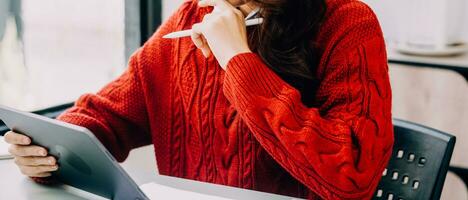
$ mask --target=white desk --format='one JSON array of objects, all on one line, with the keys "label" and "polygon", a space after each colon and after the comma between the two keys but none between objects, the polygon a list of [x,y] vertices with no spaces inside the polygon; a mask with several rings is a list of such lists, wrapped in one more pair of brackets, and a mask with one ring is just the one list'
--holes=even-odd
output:
[{"label": "white desk", "polygon": [[[180,189],[218,196],[226,198],[236,199],[275,200],[290,200],[294,198],[242,189],[211,184],[188,180],[157,175],[156,171],[151,147],[144,147],[133,152],[127,161],[122,164],[124,168],[139,185],[150,182],[154,182]],[[0,199],[23,200],[65,200],[78,200],[91,199],[102,200],[103,198],[65,185],[53,186],[45,186],[35,183],[30,179],[20,174],[12,160],[0,160]],[[161,198],[163,200],[166,198]]]},{"label": "white desk", "polygon": [[389,63],[393,63],[402,64],[410,66],[419,67],[428,67],[455,71],[461,75],[468,81],[468,52],[461,55],[454,56],[448,57],[429,57],[409,55],[404,54],[400,53],[390,45],[387,49]]}]

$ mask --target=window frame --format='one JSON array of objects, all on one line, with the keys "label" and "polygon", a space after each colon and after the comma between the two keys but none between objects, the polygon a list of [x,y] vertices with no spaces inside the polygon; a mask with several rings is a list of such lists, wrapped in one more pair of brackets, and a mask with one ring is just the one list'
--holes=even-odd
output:
[{"label": "window frame", "polygon": [[142,45],[150,38],[162,22],[162,0],[125,0],[125,55],[127,59]]}]

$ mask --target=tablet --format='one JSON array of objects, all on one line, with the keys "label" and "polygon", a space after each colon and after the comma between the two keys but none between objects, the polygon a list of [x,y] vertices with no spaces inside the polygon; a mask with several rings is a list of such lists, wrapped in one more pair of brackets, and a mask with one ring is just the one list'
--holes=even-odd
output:
[{"label": "tablet", "polygon": [[13,131],[24,134],[32,138],[33,144],[39,145],[48,149],[50,154],[56,157],[60,168],[52,174],[60,181],[66,184],[89,192],[106,198],[120,200],[147,200],[148,198],[139,188],[138,186],[122,168],[119,164],[99,141],[88,129],[38,115],[20,111],[10,108],[4,106],[0,106],[0,119]]}]

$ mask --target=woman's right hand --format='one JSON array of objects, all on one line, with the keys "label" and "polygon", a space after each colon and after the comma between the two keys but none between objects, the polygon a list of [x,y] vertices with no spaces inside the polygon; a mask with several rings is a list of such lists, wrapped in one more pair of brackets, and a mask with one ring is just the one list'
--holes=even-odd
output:
[{"label": "woman's right hand", "polygon": [[51,172],[56,171],[58,167],[56,160],[53,156],[49,156],[47,150],[43,147],[31,144],[31,139],[27,136],[10,131],[5,134],[4,138],[7,143],[11,144],[9,151],[14,157],[14,161],[24,175],[31,177],[47,177],[51,176]]}]

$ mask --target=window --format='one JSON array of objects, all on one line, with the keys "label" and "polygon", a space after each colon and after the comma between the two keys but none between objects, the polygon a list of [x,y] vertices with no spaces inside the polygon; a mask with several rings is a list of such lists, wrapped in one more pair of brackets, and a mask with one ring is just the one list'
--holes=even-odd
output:
[{"label": "window", "polygon": [[0,104],[6,105],[24,110],[36,110],[74,101],[83,93],[94,92],[119,75],[125,69],[128,56],[126,52],[126,33],[131,32],[125,29],[126,0],[83,0],[79,1],[67,0],[0,0]]}]

